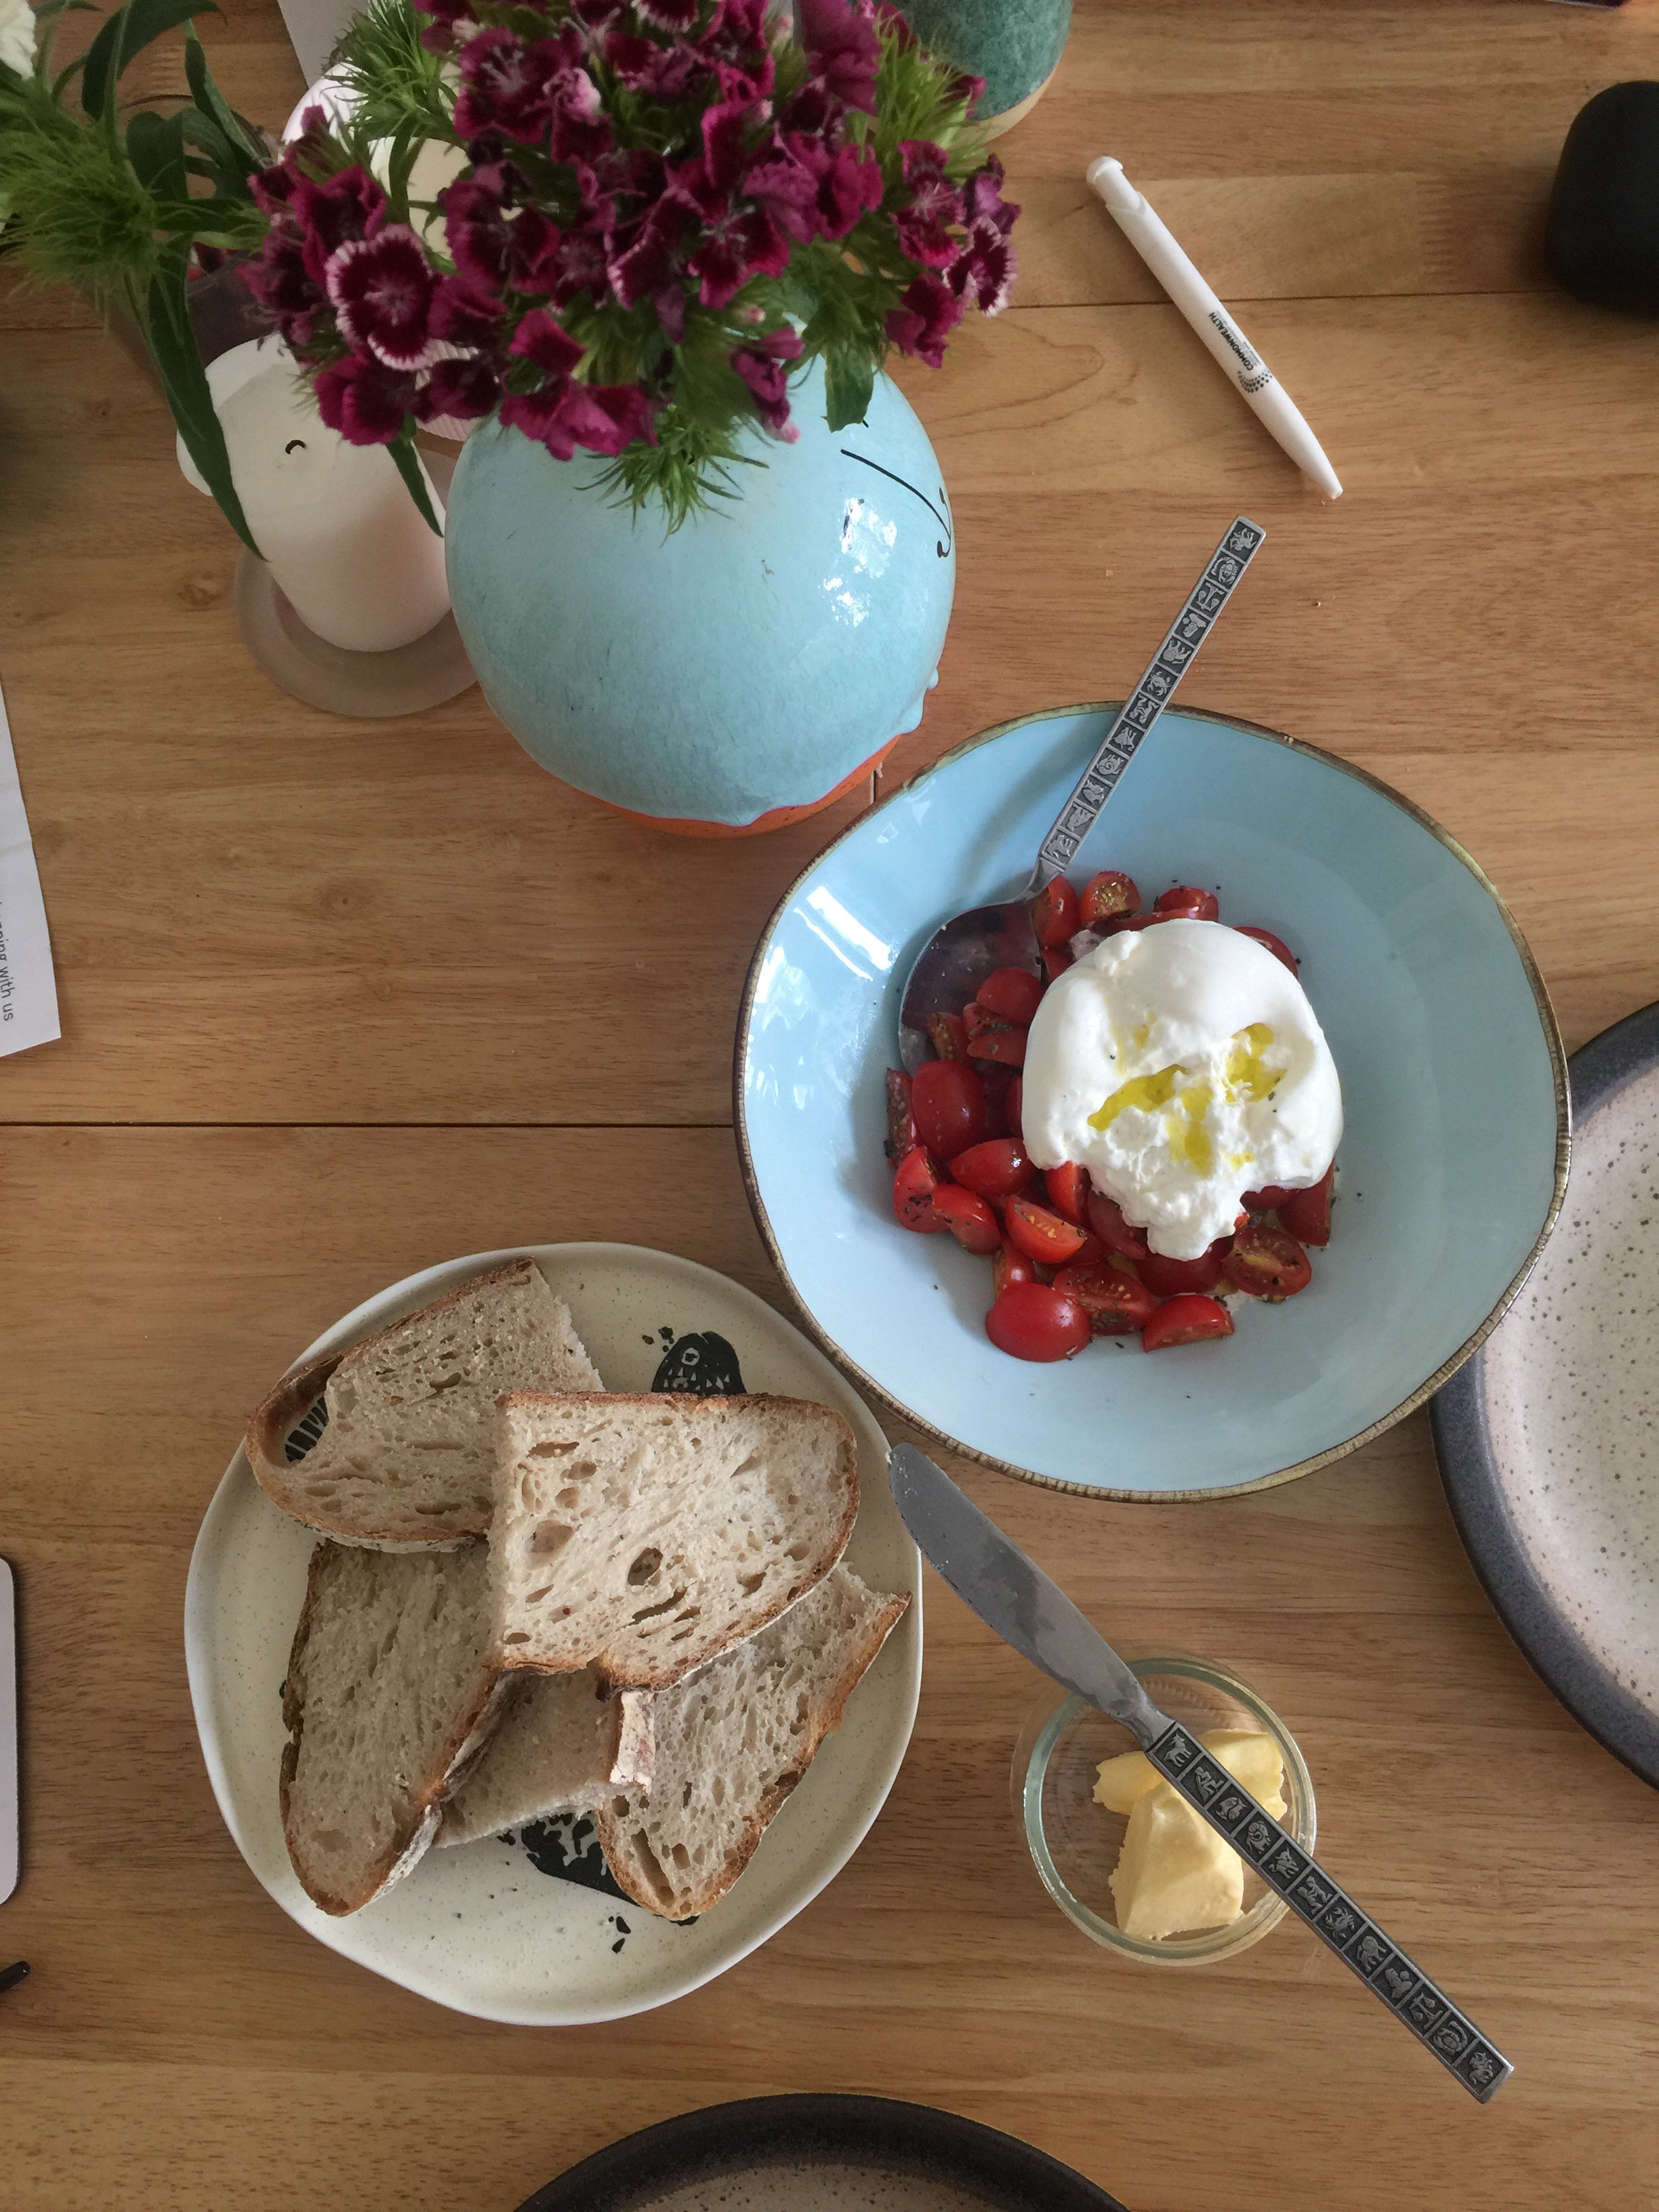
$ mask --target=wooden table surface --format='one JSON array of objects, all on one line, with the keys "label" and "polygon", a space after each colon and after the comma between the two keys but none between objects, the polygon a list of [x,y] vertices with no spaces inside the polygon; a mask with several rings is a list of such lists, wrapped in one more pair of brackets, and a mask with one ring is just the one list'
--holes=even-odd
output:
[{"label": "wooden table surface", "polygon": [[[1316,1776],[1328,1861],[1508,2048],[1518,2073],[1494,2106],[1477,2109],[1293,1923],[1231,1966],[1167,1976],[1111,1963],[1041,1893],[1007,1809],[1009,1751],[1039,1680],[930,1578],[926,1674],[915,1740],[887,1808],[847,1871],[769,1945],[714,1984],[656,2014],[580,2032],[517,2031],[453,2015],[343,1962],[289,1923],[241,1863],[210,1796],[187,1701],[179,1618],[191,1541],[250,1404],[317,1329],[388,1280],[449,1254],[529,1240],[609,1237],[667,1248],[729,1272],[787,1310],[744,1204],[729,1129],[729,1054],[743,966],[779,892],[868,799],[742,845],[672,842],[633,826],[544,776],[471,695],[407,724],[338,721],[276,694],[237,642],[229,532],[179,476],[159,399],[76,301],[0,284],[0,664],[54,938],[64,1039],[0,1064],[0,1547],[19,1568],[25,1661],[26,1872],[0,1939],[34,1974],[0,2002],[0,2201],[21,2212],[511,2209],[538,2183],[632,2127],[724,2098],[783,2089],[872,2090],[938,2104],[1025,2136],[1146,2212],[1617,2209],[1658,2202],[1659,1879],[1655,1798],[1557,1706],[1504,1635],[1455,1540],[1421,1415],[1323,1474],[1239,1502],[1147,1508],[1079,1502],[967,1470],[966,1485],[1126,1644],[1170,1642],[1231,1662],[1291,1721]],[[890,781],[1002,717],[1125,690],[1225,519],[1244,507],[1270,526],[1270,549],[1193,680],[1193,699],[1315,739],[1389,779],[1458,836],[1501,886],[1537,951],[1571,1046],[1659,994],[1659,647],[1651,616],[1659,509],[1659,332],[1582,308],[1549,289],[1538,241],[1553,160],[1577,106],[1608,82],[1659,75],[1659,6],[1606,15],[1527,0],[1086,0],[1050,94],[1006,143],[1024,271],[1011,312],[964,332],[943,373],[902,371],[952,489],[962,562],[942,682]],[[1334,508],[1311,494],[1233,397],[1080,182],[1104,148],[1145,185],[1322,434],[1348,491]],[[272,0],[233,0],[205,36],[234,102],[279,123],[301,86]],[[672,1024],[639,925],[672,944]]]}]

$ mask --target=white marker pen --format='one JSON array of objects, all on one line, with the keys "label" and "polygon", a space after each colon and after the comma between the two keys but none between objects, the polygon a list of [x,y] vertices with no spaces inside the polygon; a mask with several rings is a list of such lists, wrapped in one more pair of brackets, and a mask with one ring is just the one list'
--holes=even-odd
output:
[{"label": "white marker pen", "polygon": [[1086,179],[1133,246],[1257,416],[1291,458],[1333,500],[1341,496],[1342,486],[1311,429],[1244,334],[1145,198],[1130,185],[1119,161],[1103,156],[1091,164]]}]

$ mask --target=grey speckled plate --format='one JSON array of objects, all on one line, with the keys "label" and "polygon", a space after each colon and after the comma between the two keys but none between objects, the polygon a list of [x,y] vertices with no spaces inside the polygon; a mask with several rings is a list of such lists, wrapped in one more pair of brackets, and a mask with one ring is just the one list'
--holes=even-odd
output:
[{"label": "grey speckled plate", "polygon": [[[830,1736],[729,1894],[696,1922],[674,1925],[636,1909],[611,1886],[587,1822],[540,1824],[517,1835],[428,1853],[410,1875],[359,1914],[332,1919],[311,1905],[289,1865],[277,1808],[277,1767],[283,1735],[279,1695],[314,1540],[258,1490],[240,1448],[202,1523],[186,1588],[185,1649],[192,1702],[210,1781],[235,1844],[269,1894],[306,1930],[346,1957],[453,2009],[515,2024],[567,2026],[617,2018],[669,2002],[732,1967],[800,1911],[848,1862],[879,1812],[908,1746],[917,1704],[922,1648],[918,1558],[887,1489],[885,1439],[865,1407],[821,1353],[752,1292],[701,1266],[667,1254],[615,1243],[523,1246],[565,1300],[606,1384],[616,1390],[750,1389],[817,1400],[844,1413],[857,1437],[861,1504],[846,1558],[874,1588],[915,1591],[916,1598],[850,1701],[842,1726]],[[503,1250],[450,1261],[394,1285],[337,1322],[302,1358],[366,1335],[515,1255]]]},{"label": "grey speckled plate", "polygon": [[1659,1788],[1659,1004],[1634,1013],[1583,1047],[1569,1063],[1574,1131],[1571,1173],[1559,1221],[1528,1284],[1483,1350],[1439,1393],[1431,1411],[1437,1453],[1452,1510],[1474,1565],[1522,1651],[1565,1705],[1596,1738],[1651,1784]]},{"label": "grey speckled plate", "polygon": [[766,2097],[705,2108],[662,2123],[603,2149],[533,2196],[519,2212],[1124,2212],[1118,2201],[1070,2168],[1012,2136],[936,2108],[867,2096],[815,2094]]}]

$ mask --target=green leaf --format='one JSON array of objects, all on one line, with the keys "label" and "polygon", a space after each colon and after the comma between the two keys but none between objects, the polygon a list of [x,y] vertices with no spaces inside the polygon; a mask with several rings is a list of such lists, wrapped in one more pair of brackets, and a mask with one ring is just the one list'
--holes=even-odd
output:
[{"label": "green leaf", "polygon": [[264,233],[264,222],[250,201],[239,197],[204,197],[156,200],[152,215],[156,228],[185,238],[200,237],[206,242],[209,234],[230,228],[239,247],[257,248]]},{"label": "green leaf", "polygon": [[415,448],[411,434],[406,430],[388,446],[388,451],[410,494],[423,520],[434,534],[443,536],[443,528],[433,508],[423,471]]},{"label": "green leaf", "polygon": [[130,164],[141,185],[155,198],[184,201],[189,193],[181,115],[163,118],[148,110],[132,115],[126,132],[126,151]]},{"label": "green leaf", "polygon": [[259,555],[236,491],[222,430],[189,320],[185,276],[189,255],[188,242],[180,240],[163,249],[161,267],[138,307],[138,316],[182,441],[224,515],[252,552]]},{"label": "green leaf", "polygon": [[118,82],[125,67],[143,48],[179,24],[204,11],[221,13],[214,0],[126,0],[126,3],[106,19],[88,51],[82,88],[82,107],[89,117],[103,118],[112,129],[116,112]]},{"label": "green leaf", "polygon": [[186,23],[185,52],[186,81],[196,107],[203,118],[216,125],[233,151],[233,160],[241,164],[245,174],[266,167],[266,158],[220,93],[208,67],[205,52],[192,23]]},{"label": "green leaf", "polygon": [[856,343],[836,346],[825,353],[826,421],[832,432],[864,422],[873,394],[874,368],[867,351]]},{"label": "green leaf", "polygon": [[386,185],[389,207],[393,220],[408,225],[411,221],[409,200],[409,179],[424,139],[419,132],[400,132],[393,139],[386,163]]}]

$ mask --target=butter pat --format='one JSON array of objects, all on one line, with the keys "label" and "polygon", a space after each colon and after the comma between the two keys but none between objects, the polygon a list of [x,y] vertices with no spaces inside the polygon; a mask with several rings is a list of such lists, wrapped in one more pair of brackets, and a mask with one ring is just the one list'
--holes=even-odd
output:
[{"label": "butter pat", "polygon": [[[1243,1911],[1243,1863],[1237,1851],[1158,1774],[1145,1755],[1136,1752],[1101,1763],[1094,1796],[1105,1808],[1128,1814],[1127,1828],[1116,1866],[1109,1877],[1119,1927],[1126,1935],[1144,1941],[1231,1923]],[[1205,1748],[1277,1819],[1284,1814],[1282,1759],[1271,1738],[1256,1731],[1217,1730],[1200,1737]]]},{"label": "butter pat", "polygon": [[1109,1879],[1120,1929],[1132,1937],[1147,1941],[1232,1922],[1243,1910],[1243,1865],[1238,1855],[1166,1784],[1159,1783],[1141,1796],[1132,1810],[1121,1855]]},{"label": "butter pat", "polygon": [[[1283,1818],[1283,1761],[1271,1738],[1259,1731],[1218,1730],[1203,1735],[1199,1741],[1274,1818]],[[1129,1815],[1141,1797],[1159,1783],[1159,1777],[1145,1753],[1126,1753],[1100,1764],[1094,1794],[1096,1802],[1110,1811]]]}]

